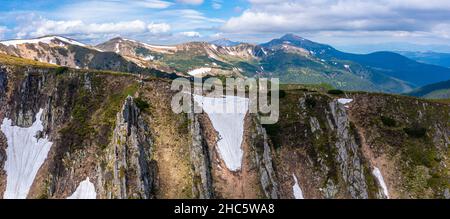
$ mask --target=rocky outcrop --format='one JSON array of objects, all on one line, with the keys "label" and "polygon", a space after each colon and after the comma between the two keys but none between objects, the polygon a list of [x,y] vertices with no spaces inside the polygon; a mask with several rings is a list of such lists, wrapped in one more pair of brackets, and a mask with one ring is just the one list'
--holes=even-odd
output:
[{"label": "rocky outcrop", "polygon": [[211,165],[208,147],[204,140],[202,128],[199,121],[198,114],[190,113],[189,118],[191,122],[190,127],[192,138],[192,143],[190,149],[190,155],[193,172],[193,183],[192,188],[194,196],[203,199],[209,199],[214,197],[212,182],[211,171]]},{"label": "rocky outcrop", "polygon": [[253,116],[252,122],[254,123],[255,127],[255,131],[251,137],[251,146],[253,150],[257,169],[259,173],[261,186],[263,191],[266,198],[271,199],[275,199],[279,198],[278,184],[276,178],[276,174],[273,167],[272,158],[272,153],[271,148],[269,144],[268,137],[266,131],[259,122],[256,116]]},{"label": "rocky outcrop", "polygon": [[122,199],[133,198],[143,198],[145,199],[152,198],[152,191],[154,183],[156,170],[156,164],[151,160],[152,154],[152,140],[149,134],[149,128],[147,123],[140,117],[140,111],[134,102],[132,97],[128,96],[121,110],[117,115],[115,128],[113,134],[112,140],[107,149],[105,161],[107,166],[101,179],[103,186],[102,190],[104,198],[118,198]]},{"label": "rocky outcrop", "polygon": [[357,138],[352,128],[344,106],[343,104],[339,104],[336,100],[329,104],[333,120],[334,128],[336,132],[336,139],[335,146],[337,150],[336,156],[335,158],[338,164],[343,179],[347,185],[347,189],[352,198],[361,198],[365,199],[369,198],[367,189],[366,180],[364,174],[364,168],[361,159],[361,152],[359,149]]}]

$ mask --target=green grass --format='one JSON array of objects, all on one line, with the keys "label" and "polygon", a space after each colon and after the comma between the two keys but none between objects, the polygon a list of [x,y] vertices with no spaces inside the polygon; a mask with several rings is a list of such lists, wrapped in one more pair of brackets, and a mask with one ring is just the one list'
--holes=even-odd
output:
[{"label": "green grass", "polygon": [[146,101],[139,97],[135,98],[134,97],[134,102],[138,108],[142,111],[143,111],[147,110],[150,106],[150,104]]},{"label": "green grass", "polygon": [[0,63],[13,65],[24,66],[29,66],[46,67],[55,68],[58,66],[56,65],[51,64],[35,61],[30,59],[26,59],[8,55],[2,54],[0,54]]},{"label": "green grass", "polygon": [[397,122],[393,119],[389,117],[385,116],[381,116],[381,118],[380,118],[383,124],[384,125],[388,127],[395,127],[397,126]]}]

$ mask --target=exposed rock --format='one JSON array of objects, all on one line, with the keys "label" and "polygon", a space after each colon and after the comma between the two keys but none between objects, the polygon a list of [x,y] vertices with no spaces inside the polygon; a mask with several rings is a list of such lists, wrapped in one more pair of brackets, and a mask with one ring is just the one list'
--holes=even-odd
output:
[{"label": "exposed rock", "polygon": [[[319,135],[321,132],[320,124],[317,118],[312,116],[311,118],[310,116],[310,122],[311,132],[314,133],[318,132]],[[316,135],[317,138],[320,138],[318,137],[320,136]]]},{"label": "exposed rock", "polygon": [[334,184],[332,180],[329,179],[326,184],[326,187],[322,189],[323,195],[324,193],[324,198],[329,199],[335,198],[336,194],[338,193],[338,189],[336,185]]},{"label": "exposed rock", "polygon": [[347,188],[352,198],[361,198],[366,199],[368,198],[368,194],[363,165],[360,156],[361,152],[357,143],[356,137],[351,128],[349,119],[347,115],[345,107],[334,100],[329,105],[334,122],[336,131],[336,140],[335,145],[337,149],[336,160],[338,163],[342,177],[346,184],[348,184]]},{"label": "exposed rock", "polygon": [[[121,110],[117,115],[116,122],[116,126],[114,130],[112,140],[108,148],[106,160],[110,164],[105,171],[103,178],[106,183],[106,187],[104,196],[110,198],[118,198],[122,199],[133,198],[152,198],[152,192],[156,169],[156,165],[151,161],[152,149],[152,138],[148,135],[149,131],[148,126],[140,116],[140,112],[134,102],[132,97],[128,96]],[[111,175],[110,168],[112,168],[112,177]]]},{"label": "exposed rock", "polygon": [[446,188],[444,192],[444,198],[446,199],[450,199],[450,192],[449,188]]},{"label": "exposed rock", "polygon": [[208,199],[213,198],[214,194],[213,193],[214,190],[212,185],[211,170],[211,165],[208,147],[204,142],[202,129],[199,122],[198,114],[193,113],[189,113],[189,118],[191,122],[190,127],[192,138],[192,143],[190,149],[190,154],[193,172],[193,183],[192,188],[194,196],[203,199]]},{"label": "exposed rock", "polygon": [[270,146],[268,142],[268,137],[266,132],[255,116],[253,116],[253,122],[255,126],[256,131],[252,137],[252,146],[255,153],[256,164],[259,171],[261,185],[263,190],[266,197],[267,198],[275,199],[279,198],[278,184],[276,178],[276,174],[273,168],[272,158],[272,154]]}]

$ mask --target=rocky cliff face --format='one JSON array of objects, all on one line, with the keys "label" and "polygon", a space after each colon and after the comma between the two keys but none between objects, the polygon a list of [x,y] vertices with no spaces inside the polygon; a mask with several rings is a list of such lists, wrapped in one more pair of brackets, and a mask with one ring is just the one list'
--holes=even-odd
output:
[{"label": "rocky cliff face", "polygon": [[189,118],[191,122],[190,126],[192,138],[192,142],[190,152],[190,156],[192,164],[193,170],[193,185],[192,187],[194,196],[203,199],[208,199],[214,197],[212,182],[211,169],[211,162],[209,152],[206,143],[203,130],[199,121],[198,115],[193,113],[189,113]]},{"label": "rocky cliff face", "polygon": [[152,198],[153,187],[156,174],[156,164],[151,160],[152,154],[153,141],[149,133],[149,128],[145,121],[140,116],[140,111],[134,102],[132,97],[128,96],[120,112],[118,112],[112,139],[106,150],[106,154],[103,162],[107,164],[104,170],[100,165],[100,180],[103,193],[102,197],[123,199],[134,198],[143,198],[145,199]]},{"label": "rocky cliff face", "polygon": [[347,185],[347,189],[352,198],[367,198],[369,197],[367,189],[366,180],[364,174],[364,168],[361,159],[360,142],[357,142],[357,134],[351,128],[349,119],[344,105],[339,103],[336,101],[332,101],[329,105],[331,111],[332,119],[330,128],[336,132],[336,141],[334,146],[336,151],[335,158],[339,167],[342,177],[342,178]]},{"label": "rocky cliff face", "polygon": [[[256,114],[245,115],[242,145],[243,156],[241,169],[234,171],[229,171],[217,150],[217,143],[221,137],[212,124],[208,114],[176,114],[171,111],[170,104],[174,91],[170,91],[170,80],[154,78],[140,78],[130,74],[78,70],[44,66],[0,64],[0,121],[11,119],[12,125],[24,128],[30,127],[37,118],[42,121],[43,129],[34,136],[38,139],[48,138],[53,143],[44,163],[40,166],[28,193],[27,198],[65,198],[73,194],[77,187],[88,178],[95,188],[98,198],[295,198],[294,191],[302,190],[304,198],[449,198],[448,152],[450,143],[450,106],[445,103],[432,102],[406,97],[365,93],[350,93],[342,95],[331,95],[316,90],[300,89],[285,90],[280,100],[280,121],[273,125],[261,125]],[[0,196],[3,197],[7,182],[4,164],[8,158],[6,136],[0,131]],[[43,113],[40,119],[35,117],[41,108]],[[341,98],[351,100],[344,103]]]},{"label": "rocky cliff face", "polygon": [[[275,147],[275,165],[280,183],[281,197],[288,198],[292,197],[294,180],[291,173],[296,174],[305,198],[385,198],[444,197],[448,187],[447,157],[448,149],[445,142],[448,137],[449,125],[448,104],[426,102],[406,97],[360,93],[350,93],[346,97],[320,94],[313,90],[293,90],[288,92],[281,100],[281,117],[278,124],[266,126],[272,142]],[[345,98],[350,102],[344,103],[338,98]]]},{"label": "rocky cliff face", "polygon": [[275,199],[279,198],[279,193],[278,180],[273,166],[272,155],[272,148],[269,143],[269,139],[265,130],[260,123],[257,117],[252,117],[252,122],[254,126],[251,136],[250,144],[254,153],[254,157],[257,169],[260,179],[260,184],[266,198],[271,199]]}]

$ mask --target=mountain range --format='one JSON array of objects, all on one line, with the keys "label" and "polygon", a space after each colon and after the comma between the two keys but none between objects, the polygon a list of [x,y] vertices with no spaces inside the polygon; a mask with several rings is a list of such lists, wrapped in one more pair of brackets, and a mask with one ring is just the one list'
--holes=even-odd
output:
[{"label": "mountain range", "polygon": [[419,62],[424,63],[436,65],[445,67],[450,68],[450,53],[441,53],[428,51],[426,52],[422,52],[402,51],[398,51],[397,53]]},{"label": "mountain range", "polygon": [[49,36],[28,40],[13,40],[0,42],[0,53],[74,68],[107,70],[137,73],[151,73],[159,75],[175,75],[188,77],[202,75],[219,76],[253,77],[278,77],[282,83],[315,84],[326,83],[338,89],[349,90],[357,90],[392,93],[405,93],[422,86],[450,79],[450,69],[444,67],[422,63],[415,61],[393,52],[377,52],[363,55],[347,53],[337,50],[331,46],[314,42],[292,34],[288,34],[280,38],[258,45],[222,40],[209,43],[205,42],[192,42],[170,46],[153,45],[133,40],[121,38],[115,38],[95,46],[87,45],[59,36]]}]

